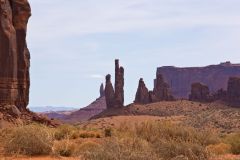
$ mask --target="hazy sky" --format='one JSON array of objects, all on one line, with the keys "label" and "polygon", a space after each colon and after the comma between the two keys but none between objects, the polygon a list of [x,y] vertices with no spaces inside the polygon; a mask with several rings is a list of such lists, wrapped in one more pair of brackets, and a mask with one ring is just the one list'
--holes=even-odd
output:
[{"label": "hazy sky", "polygon": [[217,64],[224,61],[240,62],[240,0],[29,0],[32,7],[32,16],[29,22],[28,31],[28,46],[31,52],[31,81],[30,106],[44,106],[48,105],[57,106],[84,107],[99,96],[99,87],[101,83],[105,81],[104,76],[108,73],[114,74],[114,59],[119,58],[121,63],[125,69],[125,94],[126,104],[133,101],[137,87],[139,78],[143,77],[148,88],[152,88],[157,66],[171,65],[180,66],[201,66],[211,64]]}]

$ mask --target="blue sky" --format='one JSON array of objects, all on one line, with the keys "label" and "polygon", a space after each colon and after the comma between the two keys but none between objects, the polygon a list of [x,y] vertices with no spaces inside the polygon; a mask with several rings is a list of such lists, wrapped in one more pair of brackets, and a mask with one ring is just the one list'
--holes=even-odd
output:
[{"label": "blue sky", "polygon": [[240,0],[100,0],[29,0],[32,7],[32,16],[30,19],[28,29],[28,46],[31,52],[31,79],[30,106],[43,106],[50,105],[55,106],[84,107],[99,96],[99,87],[101,83],[105,81],[104,76],[108,73],[114,75],[114,59],[119,58],[121,63],[125,68],[125,94],[126,104],[131,103],[134,98],[138,83],[140,77],[144,78],[146,85],[150,90],[153,86],[153,79],[158,66],[172,65],[177,66],[202,66],[210,64],[217,64],[221,62],[228,61],[235,63],[240,62],[240,12],[239,8],[240,4]]}]

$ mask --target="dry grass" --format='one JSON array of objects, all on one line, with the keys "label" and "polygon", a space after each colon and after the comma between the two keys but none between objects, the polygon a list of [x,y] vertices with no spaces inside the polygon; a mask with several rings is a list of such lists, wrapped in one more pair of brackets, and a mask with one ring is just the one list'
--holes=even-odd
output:
[{"label": "dry grass", "polygon": [[181,159],[196,160],[205,160],[212,157],[219,159],[218,156],[224,160],[224,154],[238,154],[240,150],[239,146],[240,134],[220,135],[211,130],[201,130],[187,127],[175,122],[171,124],[171,120],[165,120],[154,117],[148,121],[138,117],[141,121],[136,121],[129,123],[123,120],[116,120],[114,116],[113,118],[109,118],[108,124],[114,124],[111,120],[116,121],[117,125],[109,125],[105,128],[99,129],[94,129],[92,124],[84,127],[65,125],[53,129],[38,125],[32,125],[19,127],[0,131],[0,140],[6,142],[0,144],[4,148],[4,152],[9,154],[16,155],[20,154],[27,155],[43,155],[41,154],[52,155],[58,157],[69,157],[70,160],[73,157],[84,160],[143,160],[147,159],[152,160],[177,160]]},{"label": "dry grass", "polygon": [[47,154],[51,153],[51,151],[53,143],[53,135],[50,129],[46,127],[38,125],[30,125],[26,126],[23,126],[14,128],[10,130],[5,130],[1,132],[4,133],[4,138],[3,142],[4,148],[5,153],[11,154],[15,154],[36,155],[40,155]]}]

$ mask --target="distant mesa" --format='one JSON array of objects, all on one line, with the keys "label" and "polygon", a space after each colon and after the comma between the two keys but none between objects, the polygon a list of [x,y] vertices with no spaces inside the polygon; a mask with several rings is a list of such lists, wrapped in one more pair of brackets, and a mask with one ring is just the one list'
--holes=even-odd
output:
[{"label": "distant mesa", "polygon": [[189,67],[185,68],[171,67],[159,67],[157,70],[157,74],[161,74],[169,85],[171,89],[173,96],[179,99],[183,98],[188,99],[189,95],[190,93],[191,95],[191,84],[199,82],[209,87],[209,90],[210,94],[216,93],[219,89],[227,90],[228,82],[229,77],[240,77],[240,64],[232,64],[232,63],[228,61],[217,65],[211,65],[204,67]]}]

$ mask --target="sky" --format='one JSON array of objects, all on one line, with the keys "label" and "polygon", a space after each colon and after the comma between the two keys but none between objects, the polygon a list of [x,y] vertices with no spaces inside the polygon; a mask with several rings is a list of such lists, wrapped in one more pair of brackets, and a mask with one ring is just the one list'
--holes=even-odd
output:
[{"label": "sky", "polygon": [[27,40],[31,55],[31,73],[30,106],[60,106],[81,108],[86,106],[99,96],[99,88],[101,83],[105,83],[105,75],[109,73],[112,74],[112,82],[114,82],[114,59],[120,59],[120,63],[125,69],[125,104],[131,103],[134,99],[138,84],[139,78],[143,78],[148,88],[152,89],[157,67],[164,66],[176,66],[180,67],[203,66],[228,61],[235,63],[240,63],[240,0],[100,0],[29,0],[32,8],[32,15],[29,21]]}]

